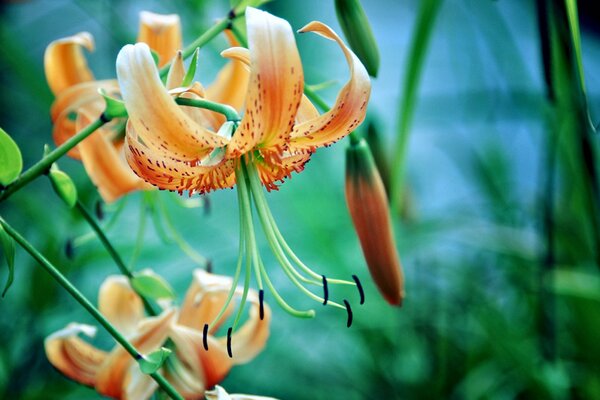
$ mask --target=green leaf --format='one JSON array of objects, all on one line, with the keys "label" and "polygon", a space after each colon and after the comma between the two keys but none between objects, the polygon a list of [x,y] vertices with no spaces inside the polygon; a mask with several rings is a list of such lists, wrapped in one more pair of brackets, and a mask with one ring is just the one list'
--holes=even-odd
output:
[{"label": "green leaf", "polygon": [[190,62],[188,70],[183,80],[181,85],[182,87],[186,87],[191,85],[195,76],[197,65],[199,52],[199,48],[197,47]]},{"label": "green leaf", "polygon": [[131,280],[131,284],[134,290],[143,297],[154,299],[173,299],[175,296],[173,290],[166,280],[152,271],[150,270],[145,270],[135,274]]},{"label": "green leaf", "polygon": [[104,97],[106,107],[104,113],[107,117],[112,119],[115,118],[126,117],[128,116],[124,101],[111,97],[106,93],[104,89],[98,89],[98,93]]},{"label": "green leaf", "polygon": [[18,146],[10,136],[0,127],[0,184],[5,186],[11,183],[20,175],[23,166],[21,153]]},{"label": "green leaf", "polygon": [[159,370],[160,368],[171,354],[171,350],[162,346],[159,350],[153,352],[148,355],[142,357],[138,362],[140,366],[141,371],[145,374],[151,374]]},{"label": "green leaf", "polygon": [[160,61],[160,57],[158,53],[154,50],[150,49],[152,57],[157,67],[158,67]]},{"label": "green leaf", "polygon": [[66,203],[69,208],[73,208],[77,201],[77,191],[75,186],[73,182],[69,176],[64,172],[53,166],[49,173],[49,177],[53,188],[60,198]]},{"label": "green leaf", "polygon": [[15,249],[14,242],[11,236],[9,236],[0,224],[0,240],[5,259],[6,259],[8,267],[8,276],[6,284],[4,289],[2,293],[3,298],[12,284],[14,280],[14,265]]},{"label": "green leaf", "polygon": [[231,0],[230,3],[236,14],[240,14],[238,13],[242,11],[247,7],[251,7],[258,8],[263,5],[273,0]]},{"label": "green leaf", "polygon": [[574,297],[596,301],[600,301],[600,277],[596,274],[587,273],[564,269],[560,269],[555,271],[549,279],[554,285],[553,289],[558,294],[563,296]]}]

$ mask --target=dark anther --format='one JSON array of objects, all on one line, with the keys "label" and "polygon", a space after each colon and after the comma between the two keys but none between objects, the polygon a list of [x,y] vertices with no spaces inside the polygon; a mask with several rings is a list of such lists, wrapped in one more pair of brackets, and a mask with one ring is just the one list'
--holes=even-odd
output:
[{"label": "dark anther", "polygon": [[212,260],[207,260],[206,265],[206,272],[211,273],[213,272],[213,267]]},{"label": "dark anther", "polygon": [[259,311],[260,319],[263,320],[264,318],[264,303],[263,305],[264,297],[264,291],[265,290],[261,289],[259,291]]},{"label": "dark anther", "polygon": [[111,118],[109,117],[103,112],[100,116],[99,119],[105,124],[111,121]]},{"label": "dark anther", "polygon": [[231,20],[235,19],[236,18],[236,14],[234,9],[233,8],[229,11],[228,15],[228,19]]},{"label": "dark anther", "polygon": [[228,328],[227,337],[227,351],[230,358],[232,358],[231,341],[232,327]]},{"label": "dark anther", "polygon": [[95,213],[98,220],[103,220],[104,218],[104,212],[103,208],[102,203],[101,201],[97,201],[95,205]]},{"label": "dark anther", "polygon": [[365,298],[364,291],[361,283],[359,279],[356,275],[352,275],[352,277],[354,280],[356,284],[357,288],[359,292],[360,298],[360,303],[361,305],[364,304]]},{"label": "dark anther", "polygon": [[323,305],[325,305],[327,304],[329,295],[328,288],[327,278],[323,275],[322,276],[323,288],[324,294],[324,298]]},{"label": "dark anther", "polygon": [[65,244],[65,253],[66,257],[70,260],[72,260],[74,256],[74,250],[73,241],[70,239],[68,239]]},{"label": "dark anther", "polygon": [[204,215],[206,216],[210,215],[211,211],[211,204],[210,197],[207,195],[203,195],[202,197],[204,201],[204,206],[203,204],[204,210]]},{"label": "dark anther", "polygon": [[227,30],[231,30],[233,27],[233,25],[232,18],[229,18],[228,23],[225,29]]},{"label": "dark anther", "polygon": [[140,360],[144,357],[139,353],[138,352],[135,356],[136,361],[137,360]]},{"label": "dark anther", "polygon": [[205,350],[208,351],[208,331],[209,325],[207,324],[205,324],[203,330],[203,345]]},{"label": "dark anther", "polygon": [[353,318],[352,310],[350,305],[348,301],[344,299],[344,304],[345,304],[348,316],[347,321],[347,325],[348,329],[352,324]]}]

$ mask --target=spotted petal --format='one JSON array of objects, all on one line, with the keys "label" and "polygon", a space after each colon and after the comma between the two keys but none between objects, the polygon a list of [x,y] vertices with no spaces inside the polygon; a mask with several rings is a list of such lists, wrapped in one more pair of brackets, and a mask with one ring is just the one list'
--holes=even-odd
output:
[{"label": "spotted petal", "polygon": [[268,152],[282,153],[286,148],[302,96],[304,80],[302,67],[294,36],[290,26],[286,21],[259,10],[249,7],[246,10],[249,49],[251,56],[251,72],[246,101],[246,110],[240,125],[228,148],[228,154],[239,155],[245,153],[257,146]]},{"label": "spotted petal", "polygon": [[64,90],[76,84],[94,80],[93,74],[89,68],[81,47],[90,51],[94,51],[94,41],[92,35],[87,32],[82,32],[75,35],[53,41],[47,46],[44,57],[44,66],[46,78],[52,92],[57,95]]},{"label": "spotted petal", "polygon": [[134,45],[127,45],[120,51],[117,60],[117,75],[129,116],[129,122],[142,140],[149,147],[155,149],[163,149],[169,152],[174,159],[196,162],[207,155],[216,147],[223,147],[228,141],[194,122],[174,101],[168,93],[161,81],[147,45],[142,43]]},{"label": "spotted petal", "polygon": [[144,11],[140,12],[140,26],[137,41],[145,43],[159,55],[159,66],[162,66],[169,62],[182,47],[182,36],[179,16],[175,14],[165,15]]},{"label": "spotted petal", "polygon": [[290,147],[291,151],[313,151],[318,147],[328,145],[344,137],[359,126],[364,119],[371,88],[369,77],[367,71],[359,60],[332,29],[320,22],[311,22],[299,32],[314,32],[337,43],[343,51],[350,69],[350,79],[339,93],[335,103],[331,110],[316,118],[304,122],[295,126],[293,132]]},{"label": "spotted petal", "polygon": [[96,374],[99,368],[106,358],[106,353],[92,346],[81,339],[78,335],[82,333],[88,336],[94,336],[96,328],[92,326],[72,323],[65,328],[47,337],[44,342],[46,354],[50,363],[62,373],[68,377],[80,383],[90,386],[94,386],[96,382]]}]

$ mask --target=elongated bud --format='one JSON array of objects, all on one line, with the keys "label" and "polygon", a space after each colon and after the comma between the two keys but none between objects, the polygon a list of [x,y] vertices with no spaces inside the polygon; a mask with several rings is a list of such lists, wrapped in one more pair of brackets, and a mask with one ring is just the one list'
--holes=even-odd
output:
[{"label": "elongated bud", "polygon": [[335,6],[338,21],[351,48],[356,54],[372,77],[376,77],[379,69],[380,57],[378,48],[372,30],[365,12],[359,0],[335,0]]},{"label": "elongated bud", "polygon": [[363,138],[349,146],[346,152],[346,198],[349,210],[371,275],[380,292],[389,304],[401,306],[404,296],[404,279],[402,269],[396,248],[391,225],[388,202],[384,186],[367,143]]}]

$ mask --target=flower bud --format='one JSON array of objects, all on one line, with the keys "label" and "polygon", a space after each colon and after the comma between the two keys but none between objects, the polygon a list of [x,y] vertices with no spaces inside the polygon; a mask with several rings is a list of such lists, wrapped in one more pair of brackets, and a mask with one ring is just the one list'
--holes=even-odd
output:
[{"label": "flower bud", "polygon": [[380,292],[389,304],[401,306],[404,296],[404,280],[402,270],[393,235],[389,213],[388,201],[383,183],[366,140],[362,139],[356,143],[352,143],[346,153],[346,198],[349,210],[371,275]]},{"label": "flower bud", "polygon": [[371,28],[368,19],[362,6],[359,0],[335,0],[335,5],[337,18],[351,49],[354,51],[372,77],[376,77],[378,72],[380,60],[379,51]]}]

